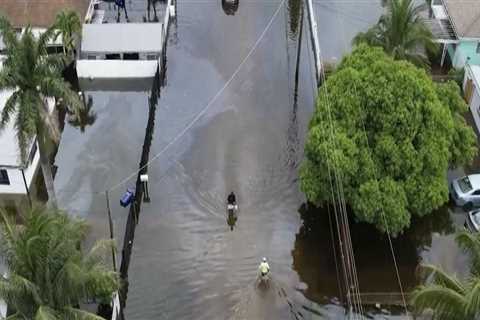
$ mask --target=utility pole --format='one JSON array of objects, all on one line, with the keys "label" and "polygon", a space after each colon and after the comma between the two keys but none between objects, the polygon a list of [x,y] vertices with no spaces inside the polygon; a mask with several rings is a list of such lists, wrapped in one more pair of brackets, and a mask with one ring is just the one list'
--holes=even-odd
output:
[{"label": "utility pole", "polygon": [[[106,198],[107,212],[109,224],[110,238],[113,242],[114,238],[113,223],[112,219],[111,214],[109,199],[109,195],[108,190],[105,192]],[[116,260],[115,249],[112,245],[112,257],[113,269],[116,273],[117,270],[116,265]]]},{"label": "utility pole", "polygon": [[30,208],[32,208],[32,202],[30,193],[28,185],[26,179],[24,171],[24,168],[20,169],[25,187],[29,204]]}]

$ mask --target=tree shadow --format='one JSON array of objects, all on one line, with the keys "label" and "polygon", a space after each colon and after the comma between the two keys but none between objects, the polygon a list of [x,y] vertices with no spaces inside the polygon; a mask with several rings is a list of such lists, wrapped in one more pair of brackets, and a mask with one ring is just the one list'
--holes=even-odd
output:
[{"label": "tree shadow", "polygon": [[[343,276],[334,207],[317,207],[304,203],[299,209],[303,222],[296,236],[294,248],[292,252],[293,260],[293,267],[297,272],[301,281],[307,285],[303,292],[307,298],[319,303],[330,303],[337,300],[342,301],[344,297],[343,288]],[[355,222],[350,213],[349,219],[351,238],[361,293],[391,293],[400,291],[388,239],[386,235],[380,233],[370,224]],[[450,234],[456,231],[447,208],[445,207],[425,217],[413,219],[410,228],[396,238],[392,238],[392,242],[404,292],[409,292],[418,284],[417,273],[417,268],[421,260],[420,253],[432,244],[432,234]]]}]

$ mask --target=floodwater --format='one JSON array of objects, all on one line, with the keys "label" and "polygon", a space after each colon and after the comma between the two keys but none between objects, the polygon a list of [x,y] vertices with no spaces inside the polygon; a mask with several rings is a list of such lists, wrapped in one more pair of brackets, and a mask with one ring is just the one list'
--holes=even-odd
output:
[{"label": "floodwater", "polygon": [[326,63],[331,63],[335,64],[341,61],[343,55],[349,52],[352,46],[351,40],[359,32],[364,32],[371,26],[376,23],[383,11],[381,4],[381,0],[312,0],[317,23],[322,57]]},{"label": "floodwater", "polygon": [[[275,16],[281,1],[244,1],[231,5],[215,1],[180,1],[177,7],[177,21],[171,26],[167,55],[166,81],[154,113],[154,128],[148,168],[150,203],[143,203],[134,241],[129,274],[129,288],[125,314],[128,319],[345,319],[338,286],[328,216],[323,209],[308,208],[298,186],[298,167],[303,156],[302,148],[314,102],[313,58],[308,44],[309,34],[304,29],[297,86],[295,82],[299,18],[297,0],[286,0]],[[58,170],[55,183],[60,204],[72,213],[87,218],[92,225],[92,238],[109,237],[105,190],[109,190],[110,205],[114,222],[114,231],[120,253],[128,210],[119,206],[119,199],[126,188],[134,186],[149,114],[149,91],[142,91],[134,84],[129,92],[123,84],[117,92],[114,86],[106,86],[111,91],[88,91],[96,115],[95,122],[83,133],[67,123],[56,159]],[[416,222],[413,228],[393,242],[404,290],[409,292],[416,283],[415,270],[420,262],[440,263],[448,270],[462,270],[464,261],[453,242],[454,227],[463,225],[464,213],[445,207],[433,216]],[[388,244],[385,238],[367,226],[352,224],[352,238],[362,292],[399,292]],[[272,270],[272,280],[268,288],[256,286],[257,266],[262,256],[268,257]],[[330,27],[320,31],[321,39],[329,38],[325,45],[334,57],[348,50]],[[237,194],[239,207],[238,219],[233,223],[226,218],[225,198],[232,189]],[[402,309],[394,308],[390,310],[366,309],[372,318],[402,318]],[[364,19],[377,20],[376,11],[366,10]],[[359,28],[346,24],[350,38]]]}]

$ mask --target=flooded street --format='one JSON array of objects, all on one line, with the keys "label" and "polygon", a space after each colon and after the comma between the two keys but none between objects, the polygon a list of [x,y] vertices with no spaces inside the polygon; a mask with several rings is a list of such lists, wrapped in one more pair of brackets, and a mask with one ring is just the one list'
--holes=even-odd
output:
[{"label": "flooded street", "polygon": [[[304,28],[297,86],[295,80],[299,26],[298,3],[293,0],[264,2],[240,0],[238,6],[218,1],[180,1],[177,6],[177,21],[171,26],[168,46],[166,82],[153,115],[154,125],[148,170],[151,201],[142,205],[134,242],[129,272],[129,288],[125,314],[128,319],[345,319],[337,279],[328,216],[324,209],[306,208],[297,180],[309,118],[313,110],[315,87],[308,33]],[[127,187],[134,187],[149,115],[150,90],[116,91],[114,86],[108,91],[89,91],[96,116],[94,124],[83,133],[67,124],[56,160],[58,170],[55,183],[61,205],[72,213],[87,218],[92,225],[92,238],[109,237],[105,190],[109,190],[119,262],[128,210],[119,206],[118,200]],[[462,270],[464,262],[453,241],[454,227],[463,225],[464,212],[446,207],[434,215],[414,222],[414,227],[393,242],[405,291],[410,291],[416,284],[415,270],[421,261],[440,263],[448,270]],[[315,4],[323,53],[326,58],[339,58],[348,50],[351,37],[362,28],[376,21],[381,10],[379,3],[362,1],[362,9],[349,7],[345,9],[345,1],[319,1]],[[352,224],[352,238],[362,292],[386,293],[399,291],[388,244],[385,238],[367,226]],[[273,278],[269,288],[256,287],[257,266],[264,255],[269,258]],[[227,221],[225,200],[230,191],[236,192],[239,209],[237,222]],[[373,318],[402,318],[402,310],[381,311],[366,308]],[[343,35],[335,32],[339,9],[345,23]],[[363,23],[361,28],[347,17],[361,14]]]}]

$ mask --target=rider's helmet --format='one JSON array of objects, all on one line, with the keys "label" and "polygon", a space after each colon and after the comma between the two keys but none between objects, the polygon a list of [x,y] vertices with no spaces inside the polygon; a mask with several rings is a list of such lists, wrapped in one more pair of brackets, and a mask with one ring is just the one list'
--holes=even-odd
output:
[{"label": "rider's helmet", "polygon": [[265,257],[263,257],[262,260],[263,262],[267,262],[267,258]]}]

